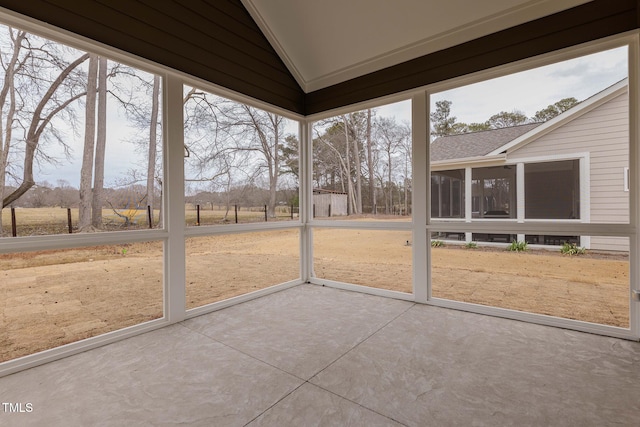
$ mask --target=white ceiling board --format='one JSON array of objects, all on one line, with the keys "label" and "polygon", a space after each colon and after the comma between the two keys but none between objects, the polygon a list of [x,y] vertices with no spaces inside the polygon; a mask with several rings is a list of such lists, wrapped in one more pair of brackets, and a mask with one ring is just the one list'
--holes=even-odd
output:
[{"label": "white ceiling board", "polygon": [[241,0],[303,89],[307,92],[319,89],[501,30],[588,2],[588,0]]}]

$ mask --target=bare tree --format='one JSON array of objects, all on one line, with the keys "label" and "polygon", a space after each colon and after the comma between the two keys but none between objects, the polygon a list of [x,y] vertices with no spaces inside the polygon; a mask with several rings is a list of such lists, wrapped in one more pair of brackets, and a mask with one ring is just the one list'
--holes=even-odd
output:
[{"label": "bare tree", "polygon": [[399,125],[393,118],[378,118],[376,129],[381,145],[386,157],[386,163],[385,167],[386,173],[386,184],[383,188],[385,191],[385,208],[387,214],[391,213],[393,208],[393,174],[395,166],[394,157],[398,150],[410,135],[410,130],[405,126]]},{"label": "bare tree", "polygon": [[410,193],[412,185],[412,149],[411,130],[410,125],[405,123],[401,125],[403,138],[400,144],[401,159],[404,160],[404,173],[403,177],[404,197],[404,210],[405,214],[409,214],[410,210]]},{"label": "bare tree", "polygon": [[[147,190],[144,199],[153,214],[158,207],[160,208],[159,225],[162,221],[162,203],[158,201],[158,195],[157,186],[159,186],[159,195],[161,201],[162,194],[161,159],[159,155],[161,151],[161,139],[160,100],[161,76],[154,75],[117,63],[112,65],[107,76],[109,84],[108,93],[124,112],[129,123],[139,130],[138,136],[129,141],[134,145],[134,149],[144,155],[144,159],[140,163],[140,170],[145,170],[147,174],[131,171],[115,180],[118,187],[129,187],[144,183]],[[151,218],[153,227],[154,214]],[[107,200],[107,204],[115,202]],[[185,102],[190,97],[186,95]]]},{"label": "bare tree", "polygon": [[107,59],[101,56],[98,61],[99,68],[98,75],[98,83],[97,129],[95,153],[95,164],[91,214],[92,216],[92,226],[96,228],[102,228],[102,216],[103,198],[105,163],[106,139],[107,103]]},{"label": "bare tree", "polygon": [[[363,180],[370,172],[366,175],[362,171],[369,171],[369,162],[373,165],[373,153],[364,153],[365,145],[368,151],[373,143],[369,137],[368,124],[368,116],[362,112],[355,112],[319,122],[314,126],[315,140],[321,144],[314,144],[314,174],[319,174],[316,179],[319,184],[328,177],[322,175],[330,174],[331,185],[332,189],[339,185],[342,191],[348,194],[348,205],[352,213],[363,213]],[[335,179],[339,179],[337,184],[333,184]]]},{"label": "bare tree", "polygon": [[230,185],[233,168],[237,165],[243,164],[246,156],[241,156],[235,149],[232,133],[222,118],[217,105],[219,98],[191,87],[186,93],[183,100],[185,108],[185,182],[206,185],[213,190],[219,189],[224,191]]},{"label": "bare tree", "polygon": [[0,117],[0,236],[2,231],[2,210],[5,205],[4,200],[4,192],[6,181],[6,175],[13,134],[14,119],[16,112],[16,99],[15,76],[25,65],[26,57],[21,58],[22,43],[26,36],[26,32],[22,31],[13,32],[15,31],[9,27],[9,34],[11,38],[11,43],[10,48],[12,53],[7,62],[2,61],[2,65],[5,73],[2,87],[0,90],[0,114],[5,117]]},{"label": "bare tree", "polygon": [[80,199],[78,228],[82,231],[88,231],[91,225],[92,184],[94,157],[96,122],[96,94],[97,86],[98,58],[96,54],[91,54],[89,58],[89,65],[87,85],[87,92],[85,110],[85,125],[84,142],[83,159],[81,168],[80,187]]},{"label": "bare tree", "polygon": [[[18,199],[24,194],[35,184],[33,170],[34,162],[38,154],[44,161],[52,162],[56,160],[50,157],[40,149],[39,145],[47,130],[55,139],[64,144],[63,139],[58,130],[50,126],[55,117],[66,111],[73,102],[83,97],[86,93],[77,91],[76,81],[72,78],[72,74],[82,63],[88,59],[88,54],[82,55],[68,64],[62,59],[63,55],[54,51],[56,47],[49,42],[44,42],[39,46],[35,46],[29,43],[29,39],[26,35],[22,40],[27,46],[14,44],[15,48],[28,49],[28,61],[23,58],[23,64],[28,62],[28,69],[21,70],[20,75],[24,78],[23,85],[19,89],[16,85],[17,73],[13,73],[13,83],[5,81],[9,86],[8,92],[11,98],[9,111],[13,109],[14,122],[4,130],[5,144],[8,131],[12,139],[18,139],[24,143],[22,167],[22,178],[14,176],[19,185],[2,199],[2,207],[7,206]],[[32,100],[37,101],[32,111],[23,104],[18,111],[15,100],[19,97],[24,102]],[[11,134],[17,129],[24,130],[24,135],[20,139]],[[3,168],[2,175],[6,172],[7,164]],[[64,150],[68,152],[66,145]]]},{"label": "bare tree", "polygon": [[259,176],[263,176],[265,184],[268,188],[267,212],[270,217],[275,217],[280,174],[285,173],[286,159],[283,155],[285,136],[284,127],[285,119],[281,116],[193,89],[189,89],[185,96],[185,138],[188,173],[187,181],[207,183],[217,186],[222,190],[230,187],[232,181],[236,181],[236,177],[246,176],[247,183],[256,183]]},{"label": "bare tree", "polygon": [[347,140],[347,147],[349,146],[348,141],[350,133],[353,146],[353,166],[355,182],[355,189],[353,199],[353,213],[360,214],[362,213],[362,176],[361,169],[360,146],[359,142],[360,138],[359,125],[358,121],[360,114],[358,113],[353,113],[343,116],[345,131],[345,136]]},{"label": "bare tree", "polygon": [[372,128],[372,110],[368,108],[367,113],[366,140],[367,154],[368,185],[369,189],[369,197],[371,205],[371,209],[372,213],[376,214],[376,197],[374,175],[375,175],[373,157],[373,149]]},{"label": "bare tree", "polygon": [[246,126],[249,133],[254,135],[252,144],[248,148],[242,147],[242,149],[256,150],[261,153],[263,160],[263,165],[267,170],[269,184],[269,192],[268,213],[269,217],[276,217],[275,211],[277,192],[281,163],[281,134],[283,131],[283,117],[278,115],[253,108],[243,104],[242,106],[248,120],[244,123],[240,122],[242,126]]},{"label": "bare tree", "polygon": [[[151,116],[149,126],[149,142],[148,157],[147,180],[147,203],[150,207],[152,213],[154,212],[155,206],[155,194],[154,190],[155,186],[156,176],[157,147],[158,141],[157,135],[159,108],[160,76],[154,75],[152,94],[152,105]],[[160,221],[162,218],[162,211],[160,214]],[[151,220],[153,221],[153,214]]]}]

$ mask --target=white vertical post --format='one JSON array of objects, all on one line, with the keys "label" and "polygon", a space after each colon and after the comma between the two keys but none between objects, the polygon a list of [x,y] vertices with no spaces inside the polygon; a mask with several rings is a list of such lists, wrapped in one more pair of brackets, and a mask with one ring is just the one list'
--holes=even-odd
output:
[{"label": "white vertical post", "polygon": [[517,163],[516,168],[516,215],[518,223],[524,223],[525,219],[525,167],[524,163]]},{"label": "white vertical post", "polygon": [[306,119],[301,121],[299,126],[300,142],[300,152],[299,156],[300,168],[300,219],[302,223],[300,238],[300,268],[301,278],[304,282],[308,282],[313,274],[313,247],[312,230],[309,224],[312,218],[313,207],[312,170],[312,149],[311,124]]},{"label": "white vertical post", "polygon": [[634,40],[630,43],[628,52],[629,76],[628,92],[629,104],[629,169],[630,173],[629,210],[630,225],[636,232],[629,237],[630,255],[630,329],[635,338],[640,338],[640,303],[634,297],[634,291],[640,291],[640,239],[637,233],[640,217],[640,175],[638,169],[640,165],[640,121],[638,117],[640,113],[640,68],[639,64],[640,58],[640,46],[639,35],[635,33]]},{"label": "white vertical post", "polygon": [[163,131],[165,148],[164,163],[165,167],[164,186],[164,202],[165,222],[168,232],[168,239],[165,244],[164,259],[165,296],[164,301],[165,315],[171,323],[178,322],[185,318],[186,308],[186,298],[185,277],[186,273],[185,242],[184,163],[183,89],[182,81],[176,77],[169,75],[164,78],[163,91]]},{"label": "white vertical post", "polygon": [[[518,223],[524,223],[525,219],[525,167],[524,163],[517,163],[516,168],[516,215]],[[517,234],[517,241],[525,241],[525,234]]]},{"label": "white vertical post", "polygon": [[428,94],[424,92],[413,96],[412,101],[412,155],[413,187],[414,185],[412,222],[413,228],[413,289],[415,301],[423,303],[427,302],[430,296],[431,264],[430,246],[427,226],[429,222],[430,194],[429,125],[428,119],[429,113]]},{"label": "white vertical post", "polygon": [[[472,222],[473,214],[473,190],[472,167],[465,167],[465,197],[464,201],[465,205],[465,222],[468,223]],[[473,242],[473,232],[465,232],[465,242]]]}]

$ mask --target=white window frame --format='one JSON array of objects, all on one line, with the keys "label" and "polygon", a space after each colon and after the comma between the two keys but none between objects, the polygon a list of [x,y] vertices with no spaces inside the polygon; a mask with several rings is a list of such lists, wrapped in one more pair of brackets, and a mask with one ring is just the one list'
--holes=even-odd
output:
[{"label": "white window frame", "polygon": [[[327,228],[335,228],[359,230],[414,231],[412,247],[415,267],[416,245],[415,222],[421,208],[415,205],[417,179],[416,175],[415,144],[414,144],[412,171],[412,222],[374,221],[326,220],[313,218],[312,212],[308,212],[308,216],[305,219],[309,235],[307,236],[308,242],[306,260],[309,275],[305,278],[307,283],[360,292],[380,296],[410,301],[414,301],[416,293],[421,291],[416,289],[415,271],[414,269],[413,294],[378,288],[369,287],[338,281],[320,278],[315,273],[313,267],[313,230]],[[309,195],[308,206],[312,207],[312,176],[313,172],[312,167],[313,139],[311,132],[314,123],[321,120],[349,113],[383,106],[399,102],[412,101],[412,138],[415,142],[415,107],[411,95],[407,93],[401,93],[309,116],[305,120],[308,130],[307,139],[305,145],[308,154],[307,163],[307,168],[305,172],[306,182],[305,189]],[[421,121],[425,121],[424,117]]]},{"label": "white window frame", "polygon": [[[186,283],[185,241],[186,237],[271,230],[297,229],[300,233],[301,248],[306,239],[302,218],[295,221],[187,228],[185,224],[184,197],[183,90],[183,85],[197,86],[214,94],[298,121],[303,129],[304,117],[256,100],[186,74],[38,21],[3,9],[0,13],[0,20],[4,24],[23,29],[31,33],[84,51],[91,52],[162,77],[163,127],[163,162],[164,184],[163,195],[164,229],[123,231],[82,234],[37,236],[0,239],[0,253],[16,253],[40,250],[52,250],[101,245],[131,243],[145,241],[162,241],[164,246],[163,317],[153,320],[19,358],[0,363],[0,377],[159,328],[205,313],[214,311],[273,292],[300,284],[307,275],[302,254],[300,261],[300,278],[254,292],[186,311]],[[305,197],[301,181],[300,200]],[[299,136],[301,141],[307,139]]]},{"label": "white window frame", "polygon": [[[427,231],[493,232],[508,232],[522,236],[529,234],[568,234],[586,236],[615,236],[628,237],[630,245],[630,291],[638,290],[639,242],[636,233],[638,219],[640,194],[637,188],[630,192],[630,224],[589,224],[589,189],[581,189],[581,208],[586,211],[580,220],[551,221],[547,220],[500,220],[463,222],[440,220],[427,222]],[[629,80],[629,132],[630,182],[638,182],[637,167],[640,163],[640,151],[638,147],[639,124],[638,113],[639,52],[639,31],[633,31],[628,33],[566,49],[536,58],[532,58],[502,67],[445,82],[428,87],[424,96],[428,100],[431,94],[506,75],[617,47],[628,46]],[[640,303],[630,300],[630,320],[628,329],[536,314],[433,298],[430,280],[428,286],[428,303],[436,306],[452,308],[582,331],[634,340],[640,339]],[[587,155],[581,163],[580,176],[589,176],[589,163]],[[428,264],[431,269],[430,246],[428,249]],[[524,163],[523,159],[514,159],[513,162]]]},{"label": "white window frame", "polygon": [[630,191],[630,180],[629,167],[624,167],[623,170],[623,189],[626,193]]},{"label": "white window frame", "polygon": [[[432,231],[495,232],[504,231],[505,227],[520,234],[536,231],[596,235],[627,236],[630,240],[630,281],[632,290],[639,291],[640,241],[636,233],[640,208],[640,185],[630,185],[630,224],[597,224],[544,222],[533,224],[498,221],[468,222],[437,222],[430,219],[430,189],[429,124],[430,94],[615,47],[629,45],[629,118],[630,148],[629,181],[636,184],[639,180],[640,151],[638,147],[639,125],[640,74],[639,31],[634,31],[484,71],[312,116],[304,117],[239,94],[227,89],[18,14],[3,10],[0,17],[5,23],[74,47],[99,54],[163,77],[165,190],[165,229],[84,235],[28,237],[0,240],[0,253],[8,253],[154,240],[164,242],[165,277],[164,281],[165,313],[163,318],[0,364],[0,376],[8,374],[165,326],[195,316],[304,282],[319,283],[313,276],[313,229],[325,227],[337,228],[411,231],[413,236],[413,295],[341,283],[322,281],[326,285],[428,304],[630,339],[640,339],[640,317],[637,302],[631,302],[630,326],[628,330],[528,313],[437,299],[431,297],[431,250],[428,237]],[[300,121],[300,187],[301,213],[299,222],[256,224],[219,227],[184,227],[184,175],[182,133],[182,88],[184,84],[200,87],[215,94]],[[364,223],[314,220],[309,208],[312,204],[311,181],[311,125],[318,119],[407,99],[412,101],[413,176],[412,221],[408,223]],[[300,280],[275,286],[258,292],[189,311],[185,310],[185,241],[186,237],[281,229],[298,229],[300,233]]]}]

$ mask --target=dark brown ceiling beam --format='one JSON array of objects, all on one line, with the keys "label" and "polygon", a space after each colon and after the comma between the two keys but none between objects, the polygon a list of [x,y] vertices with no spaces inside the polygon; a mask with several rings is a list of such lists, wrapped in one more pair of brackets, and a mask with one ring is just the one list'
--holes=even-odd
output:
[{"label": "dark brown ceiling beam", "polygon": [[[239,0],[157,0],[152,2],[144,0],[0,0],[0,6],[117,48],[290,111],[302,114],[304,105],[304,93],[250,16]],[[209,12],[206,16],[197,17],[197,10],[205,10]]]},{"label": "dark brown ceiling beam", "polygon": [[412,89],[491,68],[568,47],[638,28],[640,27],[639,0],[597,0],[586,4],[480,38],[338,84],[309,93],[305,96],[305,113],[308,115]]},{"label": "dark brown ceiling beam", "polygon": [[310,93],[305,95],[239,0],[0,0],[1,6],[148,59],[251,97],[300,114],[311,114],[408,90],[634,29],[640,28],[640,0],[598,0],[391,67]]}]

